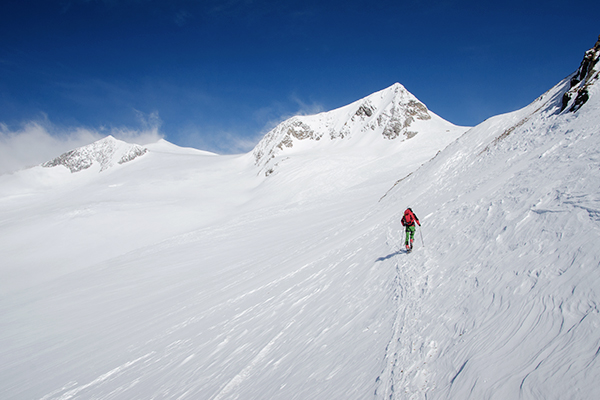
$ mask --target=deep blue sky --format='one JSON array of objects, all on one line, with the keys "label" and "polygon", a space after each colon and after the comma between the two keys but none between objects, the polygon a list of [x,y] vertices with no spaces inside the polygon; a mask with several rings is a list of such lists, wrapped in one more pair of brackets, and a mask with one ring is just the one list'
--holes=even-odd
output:
[{"label": "deep blue sky", "polygon": [[523,107],[577,68],[585,51],[593,46],[600,33],[600,1],[557,0],[531,1],[372,1],[162,0],[4,0],[0,5],[0,122],[11,131],[31,120],[47,119],[54,127],[119,128],[141,129],[142,121],[157,115],[162,122],[160,130],[171,143],[224,153],[247,151],[273,124],[296,113],[309,113],[337,108],[399,82],[437,114],[458,125],[474,125],[491,116]]}]

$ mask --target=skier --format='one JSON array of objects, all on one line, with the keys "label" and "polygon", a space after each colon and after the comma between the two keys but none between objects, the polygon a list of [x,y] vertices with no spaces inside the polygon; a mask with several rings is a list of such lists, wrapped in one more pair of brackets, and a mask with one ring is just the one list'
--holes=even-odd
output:
[{"label": "skier", "polygon": [[405,210],[405,211],[401,221],[402,225],[405,227],[406,237],[405,244],[407,253],[412,250],[413,246],[414,235],[416,230],[415,223],[421,226],[417,216],[414,213],[410,207]]}]

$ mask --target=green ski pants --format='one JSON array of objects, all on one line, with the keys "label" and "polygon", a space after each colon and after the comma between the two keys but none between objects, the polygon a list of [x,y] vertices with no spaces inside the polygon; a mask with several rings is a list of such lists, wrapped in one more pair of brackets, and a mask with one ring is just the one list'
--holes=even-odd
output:
[{"label": "green ski pants", "polygon": [[414,226],[406,226],[406,236],[405,245],[407,245],[411,242],[410,241],[414,240],[415,230],[416,232],[416,226],[412,225]]}]

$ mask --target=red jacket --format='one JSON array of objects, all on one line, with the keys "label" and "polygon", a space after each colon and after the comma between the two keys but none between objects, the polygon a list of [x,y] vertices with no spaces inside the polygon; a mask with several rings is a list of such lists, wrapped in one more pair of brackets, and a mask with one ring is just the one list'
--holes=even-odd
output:
[{"label": "red jacket", "polygon": [[407,208],[405,212],[401,221],[402,225],[405,226],[414,226],[416,221],[416,223],[420,226],[421,225],[418,219],[418,218],[411,209],[412,208]]}]

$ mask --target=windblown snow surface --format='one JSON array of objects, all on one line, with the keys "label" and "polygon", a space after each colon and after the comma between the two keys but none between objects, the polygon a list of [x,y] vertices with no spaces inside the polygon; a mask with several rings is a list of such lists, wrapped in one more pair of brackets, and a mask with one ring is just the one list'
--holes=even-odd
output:
[{"label": "windblown snow surface", "polygon": [[[438,122],[423,126],[414,137],[396,142],[380,137],[327,143],[321,152],[308,147],[272,160],[278,169],[267,177],[252,155],[217,156],[177,147],[163,141],[149,146],[144,156],[100,172],[92,168],[74,173],[63,167],[31,169],[0,177],[0,245],[2,279],[0,285],[0,398],[9,399],[588,399],[596,397],[600,354],[600,95],[592,85],[588,102],[575,112],[561,111],[561,95],[570,88],[568,78],[526,108],[490,119],[470,130]],[[401,215],[410,205],[422,221],[413,253],[404,254]]]}]

